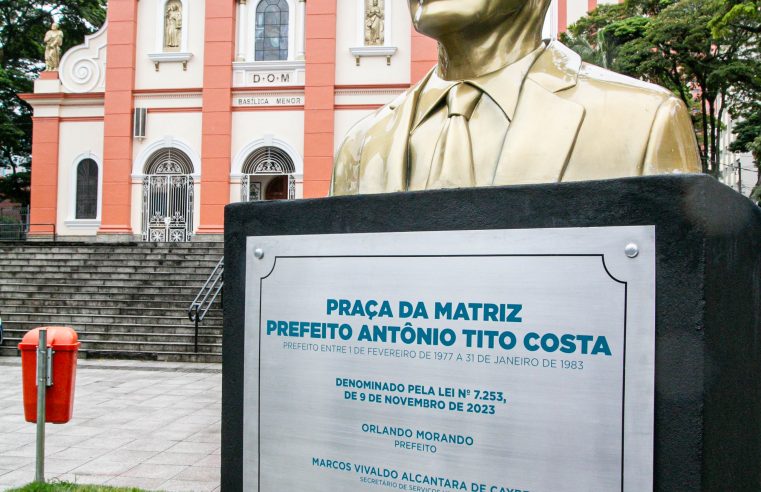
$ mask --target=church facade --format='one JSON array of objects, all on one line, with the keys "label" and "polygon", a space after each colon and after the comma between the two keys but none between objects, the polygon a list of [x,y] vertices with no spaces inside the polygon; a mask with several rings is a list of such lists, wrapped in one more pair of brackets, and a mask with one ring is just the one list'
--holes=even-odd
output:
[{"label": "church facade", "polygon": [[[57,71],[43,71],[32,94],[21,95],[34,108],[31,234],[82,239],[112,239],[180,242],[223,232],[223,207],[230,202],[327,196],[334,154],[351,125],[403,93],[436,63],[436,43],[414,32],[409,19],[407,0],[110,0],[106,25],[62,56]],[[597,5],[595,0],[554,0],[545,24],[545,35],[550,38]]]}]

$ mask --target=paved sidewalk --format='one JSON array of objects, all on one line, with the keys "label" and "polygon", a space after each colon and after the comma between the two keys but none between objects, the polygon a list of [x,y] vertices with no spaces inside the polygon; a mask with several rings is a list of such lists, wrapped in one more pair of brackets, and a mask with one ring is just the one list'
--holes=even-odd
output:
[{"label": "paved sidewalk", "polygon": [[[221,365],[102,360],[80,360],[78,366],[73,419],[66,425],[46,425],[46,480],[56,479],[79,483],[138,487],[150,490],[173,491],[214,491],[220,488]],[[0,490],[23,485],[34,480],[35,424],[26,423],[23,417],[20,358],[0,357]]]}]

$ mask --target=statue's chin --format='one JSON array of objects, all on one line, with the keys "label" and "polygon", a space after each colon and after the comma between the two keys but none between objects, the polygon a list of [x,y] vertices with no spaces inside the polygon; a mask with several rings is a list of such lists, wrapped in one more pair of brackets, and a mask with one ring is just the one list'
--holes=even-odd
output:
[{"label": "statue's chin", "polygon": [[437,39],[450,33],[460,31],[468,26],[479,22],[482,12],[475,8],[475,4],[471,5],[467,2],[459,3],[452,0],[438,0],[430,3],[424,2],[422,6],[416,3],[412,4],[410,8],[413,23],[417,31],[423,34]]}]

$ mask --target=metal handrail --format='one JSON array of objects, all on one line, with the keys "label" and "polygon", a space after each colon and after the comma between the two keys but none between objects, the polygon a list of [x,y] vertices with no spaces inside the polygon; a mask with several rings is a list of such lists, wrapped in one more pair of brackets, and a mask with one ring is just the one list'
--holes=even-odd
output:
[{"label": "metal handrail", "polygon": [[199,324],[201,323],[223,288],[224,257],[222,257],[213,270],[189,307],[188,312],[189,319],[194,322],[195,326],[194,347],[194,352],[198,353]]},{"label": "metal handrail", "polygon": [[[10,224],[0,224],[0,241],[24,241],[31,235],[36,235],[43,236],[40,230],[32,231],[32,228],[50,228],[52,239],[55,242],[57,238],[56,224],[46,223],[33,223],[29,224],[25,223],[12,223]],[[13,238],[6,238],[7,230],[17,233]]]}]

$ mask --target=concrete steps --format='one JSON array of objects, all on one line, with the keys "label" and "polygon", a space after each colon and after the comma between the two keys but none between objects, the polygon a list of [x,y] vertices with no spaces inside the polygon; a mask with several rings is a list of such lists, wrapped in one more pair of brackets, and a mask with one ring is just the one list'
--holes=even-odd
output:
[{"label": "concrete steps", "polygon": [[0,347],[0,357],[17,355],[17,345],[24,333],[38,326],[53,325],[73,326],[80,336],[82,357],[211,362],[221,361],[222,313],[219,298],[199,327],[198,352],[195,352],[195,326],[187,317],[187,308],[224,253],[221,242],[195,242],[173,245],[150,243],[64,243],[24,242],[19,243],[0,243],[0,315],[4,321],[5,341]]}]

